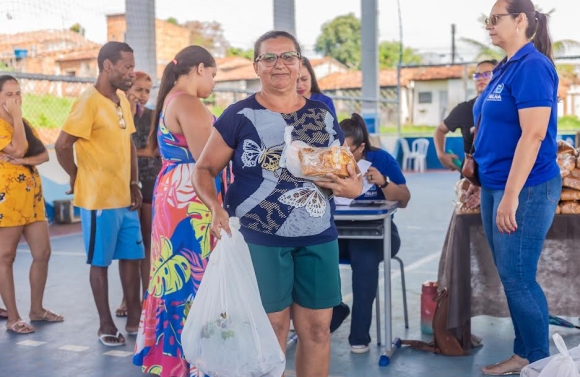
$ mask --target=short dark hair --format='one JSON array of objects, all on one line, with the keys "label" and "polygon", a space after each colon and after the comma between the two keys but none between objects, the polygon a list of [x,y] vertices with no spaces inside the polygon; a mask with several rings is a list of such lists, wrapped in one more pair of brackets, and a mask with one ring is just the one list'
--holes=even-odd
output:
[{"label": "short dark hair", "polygon": [[279,38],[281,37],[290,39],[293,43],[295,47],[297,53],[301,55],[301,49],[299,44],[295,36],[288,32],[279,30],[274,30],[267,32],[261,36],[256,41],[254,45],[254,63],[260,54],[260,50],[262,42],[266,41],[266,40]]},{"label": "short dark hair", "polygon": [[0,77],[0,92],[1,92],[5,83],[9,81],[14,81],[18,83],[18,80],[14,77],[10,75],[3,75],[1,76]]},{"label": "short dark hair", "polygon": [[483,64],[489,64],[494,66],[495,67],[498,63],[499,62],[495,59],[487,59],[489,60],[484,60],[479,62],[476,66],[477,67],[478,67]]},{"label": "short dark hair", "polygon": [[302,61],[303,65],[308,71],[311,77],[311,92],[314,93],[321,93],[321,91],[317,82],[316,76],[312,66],[310,62],[306,57],[302,57]]},{"label": "short dark hair", "polygon": [[114,64],[121,59],[121,52],[126,52],[133,53],[133,49],[126,43],[123,42],[111,41],[102,46],[99,52],[97,60],[98,64],[99,71],[102,71],[104,68],[104,60],[110,60]]}]

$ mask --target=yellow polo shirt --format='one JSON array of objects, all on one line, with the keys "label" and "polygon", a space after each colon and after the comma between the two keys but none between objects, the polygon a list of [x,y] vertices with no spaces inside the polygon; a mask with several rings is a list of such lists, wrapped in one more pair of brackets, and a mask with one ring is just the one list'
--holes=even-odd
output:
[{"label": "yellow polo shirt", "polygon": [[[93,210],[121,208],[130,206],[131,152],[131,134],[135,132],[135,128],[131,112],[130,105],[123,92],[119,91],[120,107],[103,95],[94,87],[89,87],[75,102],[67,119],[62,127],[62,131],[79,138],[75,144],[76,161],[78,168],[77,176],[74,188],[74,205],[84,209]],[[125,128],[121,127],[124,120]]]}]

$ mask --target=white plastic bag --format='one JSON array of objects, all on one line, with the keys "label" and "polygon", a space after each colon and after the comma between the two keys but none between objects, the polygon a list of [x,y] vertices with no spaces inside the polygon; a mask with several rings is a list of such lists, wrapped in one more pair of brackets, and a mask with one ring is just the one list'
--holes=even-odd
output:
[{"label": "white plastic bag", "polygon": [[239,231],[239,219],[230,217],[231,238],[224,232],[212,253],[203,278],[190,311],[192,315],[188,316],[181,337],[185,358],[202,372],[212,377],[280,377],[285,369],[285,357],[262,305],[251,258],[247,244]]},{"label": "white plastic bag", "polygon": [[[325,179],[325,174],[319,175],[305,175],[303,171],[303,163],[315,166],[317,161],[317,160],[302,162],[299,155],[302,149],[323,150],[335,147],[336,148],[341,148],[340,142],[337,138],[328,148],[313,148],[301,140],[292,141],[292,134],[293,127],[289,126],[285,128],[285,148],[282,154],[279,165],[280,167],[285,168],[295,177],[314,181]],[[349,155],[351,154],[349,149],[345,148]],[[353,164],[356,164],[353,156],[352,158]]]},{"label": "white plastic bag", "polygon": [[540,360],[528,365],[522,369],[521,374],[522,377],[580,377],[580,366],[577,361],[580,356],[580,347],[576,347],[568,351],[564,341],[560,335],[556,333],[553,337],[554,342],[560,353],[556,355]]}]

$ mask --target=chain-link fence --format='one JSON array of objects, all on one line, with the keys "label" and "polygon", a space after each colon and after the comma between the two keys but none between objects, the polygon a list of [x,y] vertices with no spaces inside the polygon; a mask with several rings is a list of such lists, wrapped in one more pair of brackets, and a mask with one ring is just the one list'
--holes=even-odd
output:
[{"label": "chain-link fence", "polygon": [[[70,110],[75,99],[86,89],[94,84],[94,79],[64,76],[54,76],[0,71],[0,75],[9,74],[17,78],[20,84],[23,96],[23,115],[30,123],[38,129],[45,142],[50,144],[54,141],[59,129],[64,122]],[[354,112],[361,113],[364,99],[361,95],[361,89],[351,89],[347,90],[331,91],[325,93],[333,98],[337,114],[339,120],[349,117]],[[254,91],[229,88],[216,88],[213,94],[205,101],[214,115],[219,116],[226,107],[254,93]],[[397,113],[396,88],[381,90],[380,108],[380,125],[385,126],[395,126]]]}]

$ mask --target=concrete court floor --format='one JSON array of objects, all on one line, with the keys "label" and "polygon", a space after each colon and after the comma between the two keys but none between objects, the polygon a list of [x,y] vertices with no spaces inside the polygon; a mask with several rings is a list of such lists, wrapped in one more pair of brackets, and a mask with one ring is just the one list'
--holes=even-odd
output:
[{"label": "concrete court floor", "polygon": [[[52,237],[53,254],[46,291],[45,306],[66,316],[65,322],[60,324],[39,324],[34,334],[20,336],[0,330],[0,376],[45,377],[135,377],[144,375],[130,362],[135,338],[128,337],[127,346],[108,348],[101,345],[96,336],[98,319],[90,290],[81,234]],[[393,265],[393,334],[404,339],[420,339],[431,341],[430,337],[421,335],[419,325],[421,283],[427,280],[435,280],[440,252],[451,213],[454,196],[453,186],[457,178],[456,173],[434,171],[421,174],[406,174],[413,197],[409,207],[396,213],[395,220],[401,233],[402,247],[399,255],[406,263],[407,294],[410,319],[410,330],[404,328],[400,280],[397,263]],[[484,346],[465,357],[447,357],[406,349],[397,350],[388,367],[377,366],[382,349],[374,344],[368,354],[358,355],[350,353],[348,342],[350,318],[332,336],[331,377],[425,376],[446,377],[480,376],[480,366],[501,360],[511,354],[513,332],[510,320],[490,317],[478,317],[473,320],[472,331],[483,338]],[[29,305],[28,269],[32,258],[24,243],[19,249],[15,269],[18,304],[22,317],[27,317]],[[115,309],[121,298],[121,292],[117,269],[115,264],[110,270],[111,310]],[[570,348],[580,343],[580,332],[552,326],[552,332],[559,331]],[[341,266],[344,301],[352,303],[350,271],[348,266]],[[288,349],[287,376],[295,376],[294,367],[295,345]],[[124,320],[116,319],[119,329],[124,329]],[[375,342],[376,335],[374,324],[370,334]]]}]

